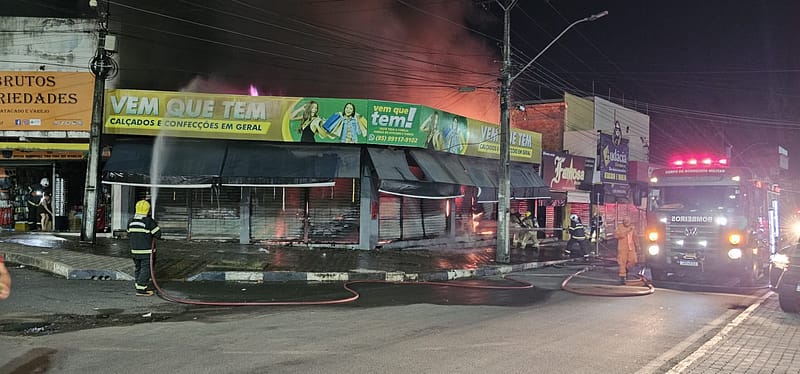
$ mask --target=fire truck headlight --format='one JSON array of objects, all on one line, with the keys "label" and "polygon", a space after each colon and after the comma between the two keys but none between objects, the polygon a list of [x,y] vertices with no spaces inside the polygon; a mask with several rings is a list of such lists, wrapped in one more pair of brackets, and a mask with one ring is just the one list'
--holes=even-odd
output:
[{"label": "fire truck headlight", "polygon": [[658,240],[658,232],[656,231],[651,231],[649,232],[648,233],[648,240],[654,242]]},{"label": "fire truck headlight", "polygon": [[731,259],[736,260],[741,258],[742,256],[742,250],[738,248],[733,248],[728,251],[728,257]]},{"label": "fire truck headlight", "polygon": [[660,251],[660,249],[658,245],[652,245],[648,247],[648,253],[653,256],[657,256]]},{"label": "fire truck headlight", "polygon": [[777,253],[773,255],[771,259],[773,264],[776,268],[785,269],[788,267],[789,263],[789,257],[786,255],[781,253]]},{"label": "fire truck headlight", "polygon": [[676,243],[679,246],[683,246],[684,244],[684,240],[680,239],[681,240],[677,240]]},{"label": "fire truck headlight", "polygon": [[700,246],[705,248],[706,246],[707,248],[708,242],[707,240],[702,240],[698,242],[698,246],[699,244]]},{"label": "fire truck headlight", "polygon": [[797,222],[792,226],[792,230],[796,235],[800,235],[800,222]]},{"label": "fire truck headlight", "polygon": [[722,226],[726,226],[728,222],[727,218],[723,216],[718,216],[720,217],[716,217],[715,221],[718,225]]},{"label": "fire truck headlight", "polygon": [[742,237],[740,234],[734,233],[735,234],[730,234],[728,238],[730,244],[735,245],[737,245],[741,243]]}]

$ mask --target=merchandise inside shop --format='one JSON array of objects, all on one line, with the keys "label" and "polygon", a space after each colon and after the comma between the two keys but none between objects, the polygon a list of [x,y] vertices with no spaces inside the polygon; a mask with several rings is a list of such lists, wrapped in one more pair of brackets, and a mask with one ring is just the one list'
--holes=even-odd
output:
[{"label": "merchandise inside shop", "polygon": [[[57,165],[53,163],[44,163],[40,164],[25,164],[0,166],[0,227],[7,230],[22,231],[57,231],[80,230],[80,222],[79,215],[81,198],[80,193],[83,183],[80,179],[80,173],[73,170],[80,167],[73,165]],[[75,183],[72,192],[68,189],[70,182]],[[46,220],[42,218],[42,214],[47,214]]]}]

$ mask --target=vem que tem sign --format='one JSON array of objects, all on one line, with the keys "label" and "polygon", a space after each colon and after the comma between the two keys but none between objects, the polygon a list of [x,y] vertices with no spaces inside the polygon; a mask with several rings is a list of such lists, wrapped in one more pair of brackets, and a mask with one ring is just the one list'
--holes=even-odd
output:
[{"label": "vem que tem sign", "polygon": [[90,73],[74,72],[0,72],[0,131],[89,131],[91,120],[94,78]]},{"label": "vem que tem sign", "polygon": [[270,126],[269,116],[272,115],[266,102],[245,96],[205,95],[196,95],[186,96],[156,93],[147,96],[137,95],[110,95],[106,108],[106,128],[113,129],[137,128],[147,132],[180,132],[200,134],[209,133],[249,134],[254,135],[267,133]]}]

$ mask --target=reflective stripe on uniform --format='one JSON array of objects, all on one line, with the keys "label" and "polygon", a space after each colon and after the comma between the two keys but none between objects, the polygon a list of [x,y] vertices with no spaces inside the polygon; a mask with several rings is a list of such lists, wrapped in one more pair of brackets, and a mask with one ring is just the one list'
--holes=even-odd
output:
[{"label": "reflective stripe on uniform", "polygon": [[131,249],[131,253],[134,254],[151,254],[151,249]]}]

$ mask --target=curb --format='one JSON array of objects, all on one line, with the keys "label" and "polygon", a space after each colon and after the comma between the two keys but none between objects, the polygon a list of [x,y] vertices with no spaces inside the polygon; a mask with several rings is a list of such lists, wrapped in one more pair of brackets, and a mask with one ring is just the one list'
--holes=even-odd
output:
[{"label": "curb", "polygon": [[474,269],[464,269],[419,273],[412,273],[370,270],[355,270],[343,272],[302,272],[286,271],[264,272],[220,271],[202,272],[184,279],[188,281],[239,281],[262,282],[323,282],[376,281],[403,282],[426,281],[447,281],[466,278],[501,275],[565,263],[572,261],[571,259],[558,260],[507,265],[495,265]]},{"label": "curb", "polygon": [[9,252],[4,252],[3,254],[6,261],[36,268],[72,280],[108,280],[133,281],[135,277],[122,271],[103,269],[77,269],[62,262],[39,258],[24,254]]}]

